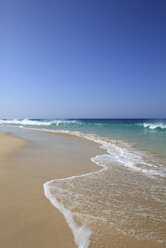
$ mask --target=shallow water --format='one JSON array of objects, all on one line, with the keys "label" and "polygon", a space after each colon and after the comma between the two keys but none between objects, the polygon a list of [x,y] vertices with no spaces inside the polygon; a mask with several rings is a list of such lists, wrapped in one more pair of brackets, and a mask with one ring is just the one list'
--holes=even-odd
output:
[{"label": "shallow water", "polygon": [[163,155],[166,155],[166,119],[85,119],[65,120],[31,119],[18,120],[16,119],[14,120],[0,120],[0,124],[10,125],[14,126],[31,127],[35,128],[55,130],[76,131],[81,132],[87,134],[95,134],[101,136],[124,140],[124,141],[132,143],[139,146],[139,148],[143,148],[143,149],[152,151],[156,151]]},{"label": "shallow water", "polygon": [[[131,148],[121,142],[115,146],[115,141],[109,142],[102,139],[102,147],[107,150],[109,154],[99,155],[92,159],[93,162],[100,166],[98,172],[61,180],[54,180],[46,184],[45,187],[48,191],[50,200],[56,199],[57,202],[52,202],[63,214],[67,209],[69,214],[65,216],[72,229],[73,223],[77,228],[76,232],[73,228],[78,247],[88,247],[88,242],[91,236],[91,247],[109,247],[111,238],[115,231],[130,238],[134,238],[138,240],[150,241],[156,243],[160,246],[165,245],[166,219],[166,192],[165,171],[158,170],[157,161],[155,161],[155,165],[152,157],[146,157]],[[79,227],[84,227],[81,234],[85,236],[85,245],[82,246],[83,242],[81,244],[77,239]],[[86,138],[99,142],[98,138],[91,136]],[[116,146],[123,153],[119,154],[116,150]],[[114,154],[110,159],[111,153]],[[128,162],[125,158],[130,159]],[[70,217],[72,214],[72,220]]]},{"label": "shallow water", "polygon": [[135,242],[144,242],[144,245],[137,247],[164,247],[166,244],[166,148],[166,124],[165,120],[70,120],[65,121],[27,120],[22,121],[14,121],[14,124],[8,121],[5,124],[15,125],[27,128],[39,129],[48,132],[54,132],[63,133],[76,136],[93,141],[103,148],[103,155],[98,155],[91,160],[98,165],[98,171],[76,177],[72,177],[65,179],[59,179],[53,180],[44,184],[45,193],[47,197],[64,215],[75,237],[75,241],[79,248],[96,247],[111,247],[112,243],[116,236],[122,238],[121,245],[117,247],[123,247],[123,240],[127,237],[129,244],[125,247],[132,247],[129,242],[135,239]]}]

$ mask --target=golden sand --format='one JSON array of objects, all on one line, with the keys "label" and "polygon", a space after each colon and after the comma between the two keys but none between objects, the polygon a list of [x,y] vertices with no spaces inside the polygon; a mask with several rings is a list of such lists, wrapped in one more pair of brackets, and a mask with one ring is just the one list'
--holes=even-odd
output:
[{"label": "golden sand", "polygon": [[[72,138],[61,137],[57,135],[57,141],[55,147],[55,152],[57,147],[57,154],[50,153],[49,150],[45,150],[45,147],[36,146],[32,144],[28,145],[26,141],[13,137],[3,133],[0,133],[0,203],[0,219],[1,223],[0,228],[0,248],[54,248],[69,247],[73,248],[76,247],[72,233],[65,221],[64,217],[45,197],[42,184],[54,178],[65,177],[81,173],[85,173],[89,170],[94,170],[97,168],[87,160],[91,152],[93,153],[97,152],[96,146],[88,146],[86,151],[83,152],[82,157],[87,154],[87,159],[84,160],[83,167],[80,168],[79,163],[80,153],[74,156],[75,150],[78,150],[78,139],[74,139],[75,144],[73,144],[74,152],[70,154],[71,145],[73,142]],[[66,143],[66,148],[70,146],[68,150],[69,157],[64,156],[65,145],[61,147],[61,146]],[[82,148],[85,142],[79,142]]]},{"label": "golden sand", "polygon": [[[0,200],[0,219],[1,223],[0,228],[0,248],[72,248],[76,247],[73,235],[65,220],[63,215],[56,209],[44,195],[43,184],[52,179],[62,178],[86,173],[98,170],[98,167],[90,161],[90,158],[98,154],[102,154],[104,151],[92,142],[71,136],[36,132],[38,136],[36,142],[33,141],[30,143],[24,140],[13,137],[4,133],[0,133]],[[126,236],[114,230],[111,235],[107,231],[107,223],[101,231],[106,239],[96,244],[92,242],[89,248],[147,248],[151,247],[153,248],[164,247],[164,245],[155,243],[151,241],[146,241]],[[93,233],[91,238],[93,239]]]}]

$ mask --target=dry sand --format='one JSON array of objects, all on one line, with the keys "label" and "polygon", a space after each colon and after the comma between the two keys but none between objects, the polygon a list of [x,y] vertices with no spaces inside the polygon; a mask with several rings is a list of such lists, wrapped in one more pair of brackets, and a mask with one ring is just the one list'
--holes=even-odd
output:
[{"label": "dry sand", "polygon": [[[1,223],[0,228],[0,248],[72,248],[76,247],[73,235],[65,220],[63,215],[56,209],[44,195],[43,184],[52,179],[60,178],[83,174],[91,171],[95,171],[99,168],[89,160],[90,158],[98,154],[102,154],[103,150],[99,148],[95,143],[82,139],[70,136],[31,131],[30,135],[35,137],[30,143],[23,139],[16,138],[4,133],[0,133],[0,203],[0,219]],[[112,233],[111,237],[107,235],[107,230],[101,230],[105,232],[105,244],[96,247],[103,248],[150,248],[165,247],[162,245],[156,244],[150,241],[146,241],[130,238],[117,232]]]},{"label": "dry sand", "polygon": [[[43,189],[43,183],[52,179],[57,178],[66,177],[83,173],[90,171],[96,170],[96,166],[91,163],[90,160],[91,155],[99,153],[100,149],[97,149],[95,144],[93,145],[89,142],[84,141],[80,141],[80,139],[56,135],[47,135],[43,134],[44,140],[43,144],[38,142],[30,144],[24,140],[19,139],[3,133],[0,133],[0,203],[0,219],[1,223],[0,228],[0,247],[3,248],[57,248],[76,247],[74,242],[73,235],[66,222],[63,216],[45,197]],[[54,141],[50,138],[54,136]],[[85,142],[87,143],[85,149]],[[80,164],[81,159],[82,159],[82,163]]]}]

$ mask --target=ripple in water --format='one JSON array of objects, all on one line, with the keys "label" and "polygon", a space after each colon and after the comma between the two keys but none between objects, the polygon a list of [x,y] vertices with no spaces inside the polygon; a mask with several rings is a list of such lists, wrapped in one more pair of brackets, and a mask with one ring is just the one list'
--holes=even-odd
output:
[{"label": "ripple in water", "polygon": [[[79,248],[96,247],[110,247],[110,242],[115,234],[121,235],[139,240],[149,240],[161,245],[165,245],[166,217],[166,185],[162,172],[160,176],[157,165],[144,160],[141,165],[141,160],[138,159],[137,152],[133,155],[136,159],[134,165],[131,158],[126,167],[122,161],[125,156],[118,157],[118,160],[112,159],[111,154],[113,147],[109,152],[110,154],[103,154],[92,159],[97,165],[102,166],[97,173],[90,173],[85,175],[63,179],[53,180],[44,184],[45,194],[49,199],[64,215],[75,237],[75,241]],[[129,153],[128,147],[123,147],[124,153]],[[120,148],[122,151],[122,143]],[[103,148],[106,148],[106,144]]]}]

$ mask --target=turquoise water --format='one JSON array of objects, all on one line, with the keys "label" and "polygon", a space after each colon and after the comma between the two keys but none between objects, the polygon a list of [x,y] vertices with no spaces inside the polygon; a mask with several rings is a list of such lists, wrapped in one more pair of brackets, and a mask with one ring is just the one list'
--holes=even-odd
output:
[{"label": "turquoise water", "polygon": [[148,150],[152,152],[156,152],[165,156],[166,154],[166,119],[74,119],[66,120],[30,119],[18,120],[0,120],[0,124],[4,124],[36,128],[55,130],[75,131],[85,133],[92,134],[96,134],[104,137],[108,137],[118,139],[120,139],[138,146],[142,149]]},{"label": "turquoise water", "polygon": [[[67,178],[60,178],[49,181],[44,184],[44,192],[46,196],[55,207],[63,214],[73,233],[75,241],[78,247],[88,248],[90,243],[92,247],[111,247],[112,237],[113,233],[117,233],[131,239],[135,238],[136,241],[152,242],[157,247],[165,247],[166,241],[165,237],[166,223],[165,207],[166,201],[166,119],[158,119],[153,120],[145,119],[87,119],[63,120],[26,119],[22,120],[0,120],[1,127],[0,130],[31,140],[35,140],[35,134],[42,134],[30,129],[40,130],[51,132],[65,133],[93,141],[99,145],[103,150],[103,154],[97,155],[90,160],[98,166],[97,171]],[[145,243],[145,247],[152,247],[149,243]]]}]

